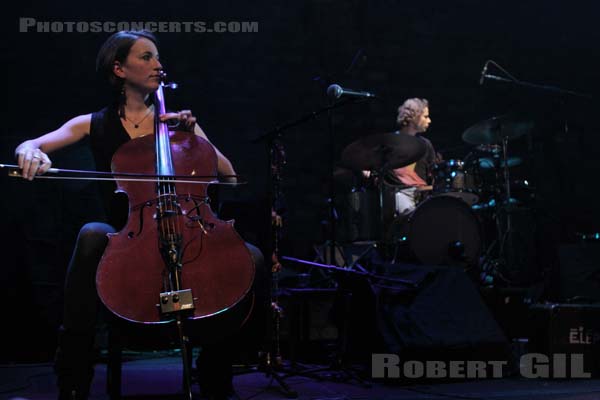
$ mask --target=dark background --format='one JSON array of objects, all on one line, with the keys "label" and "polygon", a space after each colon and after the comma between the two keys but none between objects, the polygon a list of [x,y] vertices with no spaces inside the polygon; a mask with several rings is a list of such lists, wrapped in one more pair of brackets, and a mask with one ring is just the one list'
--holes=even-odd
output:
[{"label": "dark background", "polygon": [[[106,88],[95,74],[95,55],[109,33],[18,33],[19,17],[65,21],[258,21],[259,33],[158,33],[160,57],[170,78],[180,84],[180,89],[167,98],[172,109],[190,108],[213,143],[232,160],[238,172],[248,178],[248,185],[218,191],[225,216],[237,218],[239,231],[247,240],[266,248],[268,220],[265,204],[268,182],[267,145],[251,141],[279,126],[298,119],[327,105],[325,90],[330,83],[378,94],[378,100],[348,105],[334,112],[335,154],[358,137],[395,130],[396,107],[409,97],[428,98],[433,122],[427,135],[445,158],[463,158],[473,148],[461,140],[462,131],[481,121],[516,110],[536,125],[532,133],[513,142],[509,148],[524,160],[516,176],[532,181],[538,193],[534,211],[541,216],[551,245],[577,242],[577,234],[600,231],[600,214],[597,209],[599,141],[597,114],[600,63],[597,56],[600,33],[596,26],[600,8],[597,2],[518,1],[488,2],[465,0],[446,2],[306,0],[291,2],[195,2],[184,5],[148,1],[83,3],[79,2],[16,4],[17,11],[3,17],[1,58],[5,99],[3,106],[2,162],[12,163],[14,147],[23,140],[51,131],[72,117],[102,108],[108,100]],[[61,181],[25,182],[2,177],[2,261],[5,317],[12,339],[3,354],[12,359],[22,357],[25,344],[20,338],[22,330],[35,330],[40,348],[52,347],[55,326],[60,322],[62,280],[79,225],[92,220],[100,212],[92,183]],[[282,133],[286,157],[282,187],[286,199],[281,254],[307,259],[315,258],[314,247],[324,241],[322,221],[326,213],[329,176],[329,134],[326,113]],[[490,58],[522,81],[590,94],[594,101],[492,81],[478,84],[482,66]],[[85,142],[51,156],[57,168],[89,168],[93,165]],[[487,73],[502,75],[492,65]]]}]

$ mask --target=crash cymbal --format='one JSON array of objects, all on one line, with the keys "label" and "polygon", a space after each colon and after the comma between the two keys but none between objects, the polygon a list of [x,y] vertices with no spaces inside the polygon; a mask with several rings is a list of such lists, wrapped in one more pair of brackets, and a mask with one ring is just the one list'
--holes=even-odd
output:
[{"label": "crash cymbal", "polygon": [[357,171],[366,170],[376,170],[398,168],[408,165],[419,160],[426,152],[426,147],[425,142],[417,137],[396,131],[392,132],[367,136],[357,140],[346,146],[342,153],[340,164],[343,167]]},{"label": "crash cymbal", "polygon": [[482,121],[470,127],[463,132],[462,138],[465,142],[476,145],[489,145],[502,143],[504,137],[511,141],[529,132],[533,129],[534,123],[530,120],[521,115],[512,113]]},{"label": "crash cymbal", "polygon": [[[503,168],[505,164],[504,165],[504,161],[499,158],[485,157],[483,158],[479,158],[479,164],[480,168],[485,169],[490,169],[499,167]],[[508,157],[507,164],[509,168],[522,164],[522,159],[519,157]]]}]

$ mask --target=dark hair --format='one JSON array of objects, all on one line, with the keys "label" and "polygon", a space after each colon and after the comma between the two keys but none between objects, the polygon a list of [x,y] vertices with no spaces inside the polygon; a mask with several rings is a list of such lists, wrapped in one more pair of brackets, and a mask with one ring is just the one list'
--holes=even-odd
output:
[{"label": "dark hair", "polygon": [[105,79],[106,79],[116,92],[119,93],[123,83],[122,80],[113,73],[113,69],[115,61],[123,63],[127,57],[133,44],[140,38],[145,38],[157,45],[157,40],[153,33],[143,30],[139,31],[120,31],[115,33],[108,38],[101,47],[98,53],[96,61],[96,71]]}]

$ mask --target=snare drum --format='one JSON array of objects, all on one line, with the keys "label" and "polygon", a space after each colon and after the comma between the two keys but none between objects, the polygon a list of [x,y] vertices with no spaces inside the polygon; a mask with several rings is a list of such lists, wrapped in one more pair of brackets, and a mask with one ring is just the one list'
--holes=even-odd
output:
[{"label": "snare drum", "polygon": [[469,205],[476,204],[479,200],[479,194],[480,190],[478,169],[476,164],[472,162],[468,163],[459,159],[450,159],[436,164],[433,171],[434,179],[432,195],[447,195],[461,199]]}]

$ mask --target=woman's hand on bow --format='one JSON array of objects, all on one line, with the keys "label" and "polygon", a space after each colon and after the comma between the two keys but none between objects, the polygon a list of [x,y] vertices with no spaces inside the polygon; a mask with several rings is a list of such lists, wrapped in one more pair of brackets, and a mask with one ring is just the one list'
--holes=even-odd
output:
[{"label": "woman's hand on bow", "polygon": [[35,175],[40,175],[46,173],[52,164],[49,156],[38,148],[31,146],[25,142],[15,150],[15,155],[17,158],[19,167],[21,168],[23,178],[30,180],[34,179]]}]

